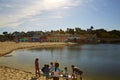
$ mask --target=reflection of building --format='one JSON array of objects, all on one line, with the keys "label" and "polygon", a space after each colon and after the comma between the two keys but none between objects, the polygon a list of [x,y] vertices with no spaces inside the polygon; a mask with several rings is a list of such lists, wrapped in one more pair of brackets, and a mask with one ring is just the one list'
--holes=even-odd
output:
[{"label": "reflection of building", "polygon": [[54,51],[51,47],[51,57],[54,57],[53,52]]}]

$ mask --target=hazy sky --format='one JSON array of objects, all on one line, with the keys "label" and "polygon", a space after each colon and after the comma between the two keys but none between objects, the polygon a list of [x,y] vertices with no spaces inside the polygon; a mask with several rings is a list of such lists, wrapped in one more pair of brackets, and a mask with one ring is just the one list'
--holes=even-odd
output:
[{"label": "hazy sky", "polygon": [[79,27],[82,29],[86,29],[90,27],[90,26],[94,26],[95,29],[98,29],[103,28],[107,30],[111,30],[115,29],[120,30],[120,0],[0,0],[0,34],[5,31],[9,32],[20,31],[38,31],[40,30],[45,31],[56,30],[61,29],[66,30],[66,28],[72,28]]}]

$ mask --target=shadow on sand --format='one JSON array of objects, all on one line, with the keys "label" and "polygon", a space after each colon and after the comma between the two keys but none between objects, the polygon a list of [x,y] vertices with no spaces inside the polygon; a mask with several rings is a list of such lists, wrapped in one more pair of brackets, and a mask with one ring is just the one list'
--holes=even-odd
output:
[{"label": "shadow on sand", "polygon": [[36,77],[32,77],[31,80],[37,80],[37,78]]}]

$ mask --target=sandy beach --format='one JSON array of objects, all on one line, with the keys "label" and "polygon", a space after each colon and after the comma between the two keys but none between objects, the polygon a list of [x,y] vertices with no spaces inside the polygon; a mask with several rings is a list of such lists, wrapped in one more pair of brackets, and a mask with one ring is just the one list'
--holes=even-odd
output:
[{"label": "sandy beach", "polygon": [[[4,66],[5,67],[1,66],[0,67],[0,80],[45,80],[47,79],[43,76],[39,77],[35,77],[35,75],[29,72],[18,70],[20,69],[16,69]],[[60,80],[63,80],[61,77]],[[48,79],[51,80],[53,79]]]},{"label": "sandy beach", "polygon": [[[70,45],[75,45],[75,43],[71,43],[59,42],[51,42],[53,43],[49,42],[40,43],[38,42],[24,42],[20,43],[10,42],[0,42],[0,56],[2,56],[6,54],[8,54],[14,50],[25,48],[34,48],[38,47],[36,48],[40,47],[38,48],[53,47],[58,47]],[[36,76],[30,72],[23,71],[21,70],[8,67],[4,66],[0,66],[0,80],[46,80],[44,76],[42,76],[38,78],[34,77]],[[64,80],[62,78],[59,80]],[[50,80],[52,80],[51,78]]]}]

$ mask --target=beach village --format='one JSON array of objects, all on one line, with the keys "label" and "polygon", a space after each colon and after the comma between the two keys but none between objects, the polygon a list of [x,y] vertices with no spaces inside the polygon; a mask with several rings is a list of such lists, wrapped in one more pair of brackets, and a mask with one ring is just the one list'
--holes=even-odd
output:
[{"label": "beach village", "polygon": [[16,42],[70,42],[85,43],[91,43],[92,41],[92,43],[97,41],[97,36],[94,34],[95,35],[91,34],[83,34],[85,35],[81,34],[83,35],[77,34],[64,34],[57,32],[45,32],[45,33],[41,31],[34,31],[36,32],[32,31],[30,32],[25,33],[27,34],[23,33],[19,33],[17,32],[13,33],[15,43]]},{"label": "beach village", "polygon": [[[13,32],[12,34],[8,34],[7,32],[2,33],[4,34],[3,36],[5,37],[1,37],[0,40],[1,41],[0,44],[0,56],[3,56],[10,53],[11,52],[18,49],[25,48],[36,48],[34,47],[43,48],[48,47],[63,46],[74,45],[78,43],[93,43],[97,41],[97,37],[96,34],[80,34],[82,35],[78,34],[74,33],[75,34],[65,33],[58,31],[45,32],[39,31],[30,31],[26,33],[24,32]],[[1,72],[0,76],[1,78],[0,80],[45,80],[47,79],[43,76],[42,76],[38,78],[35,77],[35,74],[31,73],[32,72],[21,71],[21,70],[8,67],[4,66],[0,66],[0,74]],[[60,80],[65,80],[62,78],[60,78]]]},{"label": "beach village", "polygon": [[[58,47],[62,46],[75,45],[79,43],[81,44],[86,43],[99,43],[99,39],[101,38],[98,38],[98,34],[94,33],[94,34],[88,31],[83,32],[81,31],[82,33],[77,34],[77,32],[75,33],[67,33],[67,32],[65,33],[61,31],[53,31],[49,32],[49,31],[44,32],[40,31],[30,31],[28,32],[12,32],[14,33],[3,32],[3,35],[0,35],[0,55],[1,57],[6,55],[15,50],[25,48],[38,48],[53,47],[60,46]],[[35,77],[35,74],[34,74],[30,72],[24,71],[17,69],[9,67],[4,66],[0,66],[0,80],[45,80],[47,79],[43,76],[42,76],[38,78]],[[60,78],[60,80],[65,80],[62,78]],[[107,38],[106,40],[112,40]]]}]

